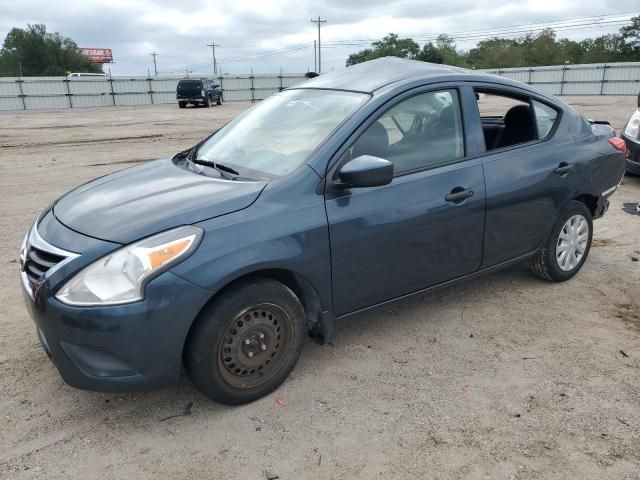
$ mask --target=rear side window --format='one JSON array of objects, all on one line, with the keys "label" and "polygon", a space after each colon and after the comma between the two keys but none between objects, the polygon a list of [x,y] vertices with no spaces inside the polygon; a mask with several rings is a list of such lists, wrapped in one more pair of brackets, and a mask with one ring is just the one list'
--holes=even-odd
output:
[{"label": "rear side window", "polygon": [[530,105],[528,97],[517,97],[507,93],[503,94],[493,90],[484,92],[476,88],[476,95],[479,113],[485,141],[485,146],[487,151],[510,147],[538,140],[535,117],[533,110]]},{"label": "rear side window", "polygon": [[371,155],[391,161],[394,165],[394,174],[423,169],[455,161],[464,157],[464,138],[458,94],[455,89],[420,94],[405,100],[388,110],[361,135],[351,148],[351,159],[364,155]]},{"label": "rear side window", "polygon": [[533,99],[532,103],[534,108],[539,138],[542,140],[548,137],[558,118],[558,111],[551,107]]}]

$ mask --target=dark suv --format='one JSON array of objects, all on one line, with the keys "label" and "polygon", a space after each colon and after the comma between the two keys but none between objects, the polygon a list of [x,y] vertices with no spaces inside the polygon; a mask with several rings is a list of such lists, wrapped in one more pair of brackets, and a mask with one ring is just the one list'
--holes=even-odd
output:
[{"label": "dark suv", "polygon": [[559,99],[512,80],[468,70],[394,58],[383,58],[329,73],[276,94],[253,106],[201,143],[170,158],[146,163],[96,179],[64,195],[45,210],[27,234],[20,253],[21,279],[40,342],[68,384],[89,390],[118,391],[163,387],[178,382],[183,362],[196,386],[212,399],[231,404],[250,402],[274,390],[290,374],[303,347],[305,334],[329,339],[338,321],[388,302],[446,286],[525,261],[539,277],[555,283],[571,279],[589,257],[594,220],[604,214],[624,172],[624,144],[609,125],[592,124]]},{"label": "dark suv", "polygon": [[185,108],[188,103],[197,106],[202,105],[206,107],[210,107],[214,101],[217,105],[222,105],[222,92],[219,85],[215,84],[208,79],[204,78],[198,79],[182,79],[178,82],[176,94],[177,101],[180,108]]}]

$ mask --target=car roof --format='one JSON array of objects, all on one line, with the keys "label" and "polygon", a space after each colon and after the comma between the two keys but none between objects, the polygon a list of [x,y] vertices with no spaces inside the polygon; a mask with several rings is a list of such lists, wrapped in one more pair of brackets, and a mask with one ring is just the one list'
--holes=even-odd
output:
[{"label": "car roof", "polygon": [[316,77],[302,84],[298,84],[293,88],[312,88],[346,90],[370,93],[390,84],[406,80],[423,78],[435,81],[443,81],[457,79],[462,76],[466,80],[485,80],[489,79],[493,82],[502,83],[509,85],[517,83],[492,75],[463,68],[393,57],[384,57],[361,63]]}]

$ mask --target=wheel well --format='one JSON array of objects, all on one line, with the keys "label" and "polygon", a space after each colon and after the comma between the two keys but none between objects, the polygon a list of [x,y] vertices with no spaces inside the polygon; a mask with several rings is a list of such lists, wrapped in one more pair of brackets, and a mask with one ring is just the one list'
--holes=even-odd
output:
[{"label": "wheel well", "polygon": [[322,325],[323,318],[320,297],[313,285],[305,278],[301,275],[291,271],[283,269],[264,269],[266,270],[255,271],[244,275],[233,280],[219,290],[212,296],[204,307],[214,301],[225,290],[239,283],[254,279],[269,278],[278,281],[288,287],[297,296],[301,303],[305,313],[305,317],[308,333],[313,337],[318,337],[323,332]]},{"label": "wheel well", "polygon": [[579,201],[585,204],[594,217],[597,209],[597,197],[589,194],[578,195],[574,200]]}]

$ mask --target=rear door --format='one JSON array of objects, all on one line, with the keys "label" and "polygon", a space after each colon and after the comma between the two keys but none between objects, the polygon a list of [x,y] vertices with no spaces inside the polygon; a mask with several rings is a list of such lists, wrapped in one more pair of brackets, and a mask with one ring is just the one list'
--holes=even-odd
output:
[{"label": "rear door", "polygon": [[474,117],[485,153],[483,160],[487,196],[483,268],[499,264],[528,254],[540,247],[556,220],[560,208],[576,195],[575,187],[577,178],[582,173],[577,160],[572,136],[559,127],[561,120],[561,110],[539,98],[534,98],[522,90],[478,84],[474,87],[478,100]]},{"label": "rear door", "polygon": [[373,155],[394,162],[394,179],[389,185],[371,188],[327,189],[326,206],[330,235],[334,307],[338,316],[410,293],[476,271],[481,263],[485,200],[483,169],[480,158],[470,158],[464,139],[465,124],[463,118],[459,90],[453,86],[409,92],[397,99],[357,132],[341,157],[341,164],[360,155]]}]

